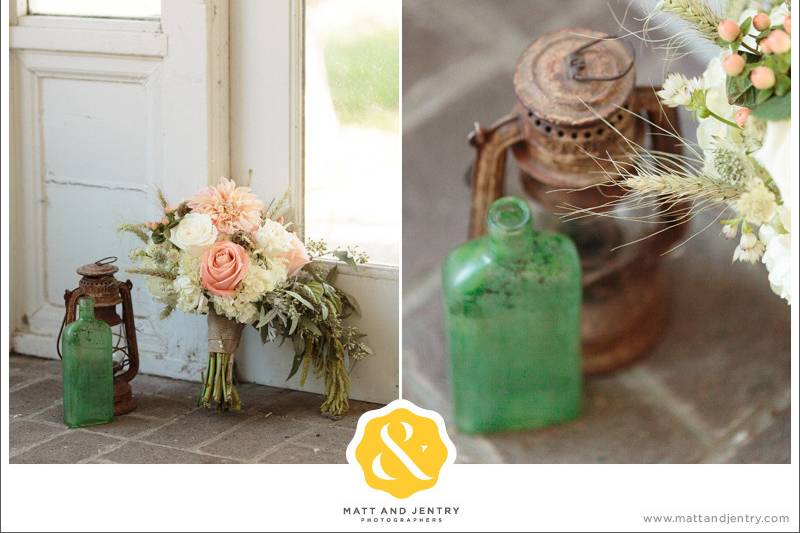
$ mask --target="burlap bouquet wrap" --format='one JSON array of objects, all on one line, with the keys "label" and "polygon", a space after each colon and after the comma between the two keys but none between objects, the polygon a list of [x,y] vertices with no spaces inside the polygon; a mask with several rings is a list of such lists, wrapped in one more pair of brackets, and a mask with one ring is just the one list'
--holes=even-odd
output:
[{"label": "burlap bouquet wrap", "polygon": [[209,353],[208,366],[203,380],[204,386],[203,391],[198,403],[206,407],[210,407],[214,404],[221,409],[230,409],[237,410],[242,407],[234,381],[234,354],[239,345],[244,325],[235,321],[219,315],[215,311],[211,305],[207,316],[208,334],[208,349]]}]

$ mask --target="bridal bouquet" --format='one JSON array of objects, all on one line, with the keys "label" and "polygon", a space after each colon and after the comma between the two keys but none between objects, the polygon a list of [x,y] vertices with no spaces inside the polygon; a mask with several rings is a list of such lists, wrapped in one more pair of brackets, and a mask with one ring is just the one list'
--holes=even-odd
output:
[{"label": "bridal bouquet", "polygon": [[[790,215],[796,196],[791,193],[791,139],[791,18],[788,2],[729,1],[726,14],[718,14],[706,0],[661,0],[645,25],[660,14],[678,16],[699,36],[720,47],[720,54],[711,60],[702,76],[690,79],[679,73],[670,73],[658,94],[663,105],[688,109],[698,121],[697,134],[699,150],[672,132],[662,130],[657,134],[674,136],[687,152],[681,156],[652,151],[636,145],[631,159],[615,163],[611,181],[620,186],[641,206],[678,209],[675,223],[685,223],[708,207],[725,206],[723,213],[732,213],[726,218],[718,217],[725,239],[739,239],[732,261],[762,262],[767,269],[769,282],[774,292],[791,303]],[[680,33],[666,40],[668,50],[687,43],[686,34]]]},{"label": "bridal bouquet", "polygon": [[293,233],[280,215],[285,199],[267,206],[246,187],[239,187],[231,180],[221,178],[219,184],[200,191],[187,201],[171,207],[159,192],[164,214],[160,221],[125,225],[119,228],[137,235],[146,245],[131,251],[130,258],[139,265],[129,271],[146,276],[148,289],[154,299],[164,304],[163,319],[176,309],[186,313],[207,315],[209,356],[198,404],[226,409],[240,409],[241,403],[234,381],[234,356],[243,328],[248,325],[260,331],[262,342],[291,339],[295,354],[289,378],[301,371],[301,385],[310,370],[324,377],[326,398],[320,409],[325,415],[340,416],[348,410],[349,380],[346,362],[362,359],[371,353],[358,329],[344,324],[343,320],[358,309],[357,301],[334,285],[335,267],[311,260],[326,255],[354,264],[366,262],[368,257],[354,249],[329,251],[323,241],[304,243]]}]

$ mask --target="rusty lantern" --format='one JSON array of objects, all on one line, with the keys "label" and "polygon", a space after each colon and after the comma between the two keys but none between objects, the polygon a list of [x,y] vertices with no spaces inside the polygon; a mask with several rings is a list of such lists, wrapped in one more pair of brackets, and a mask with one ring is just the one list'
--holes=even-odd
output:
[{"label": "rusty lantern", "polygon": [[[107,257],[78,268],[77,273],[82,276],[77,289],[64,291],[65,315],[62,327],[76,320],[77,306],[80,297],[85,296],[94,298],[96,317],[106,322],[112,330],[114,382],[114,414],[118,416],[133,411],[137,404],[131,388],[130,383],[138,373],[139,365],[139,358],[131,295],[132,284],[130,280],[121,283],[113,276],[119,269],[111,263],[116,262],[117,257]],[[57,348],[60,356],[60,332]],[[121,317],[117,310],[117,305],[121,305]]]},{"label": "rusty lantern", "polygon": [[[610,198],[606,179],[598,169],[598,160],[623,155],[629,150],[626,138],[650,148],[677,154],[680,148],[670,136],[648,134],[648,124],[628,111],[647,117],[648,121],[672,132],[679,126],[676,110],[660,107],[653,87],[635,87],[634,50],[611,36],[584,28],[570,28],[547,34],[534,41],[518,60],[514,81],[518,101],[512,112],[487,129],[476,124],[468,139],[477,152],[470,174],[472,193],[469,233],[471,238],[485,233],[485,216],[491,203],[503,194],[506,152],[511,149],[525,190],[551,222],[551,228],[571,236],[579,249],[583,271],[582,345],[585,374],[614,370],[643,354],[657,341],[668,315],[668,299],[659,257],[681,237],[685,226],[673,227],[638,245],[616,248],[629,241],[631,228],[609,217],[592,217],[565,223],[556,216],[564,204],[601,210]],[[674,211],[661,214],[667,224]]]}]

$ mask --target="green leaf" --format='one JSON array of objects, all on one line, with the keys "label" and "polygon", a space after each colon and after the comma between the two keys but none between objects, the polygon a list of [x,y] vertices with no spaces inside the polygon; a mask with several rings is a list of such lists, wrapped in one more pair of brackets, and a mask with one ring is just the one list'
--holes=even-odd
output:
[{"label": "green leaf", "polygon": [[783,54],[773,55],[774,61],[774,69],[777,73],[782,74],[787,74],[791,66],[791,53],[785,53]]},{"label": "green leaf", "polygon": [[299,289],[307,299],[308,300],[316,304],[320,303],[319,302],[319,298],[311,288],[307,285],[299,285]]},{"label": "green leaf", "polygon": [[776,83],[774,87],[774,91],[777,96],[782,96],[790,92],[791,86],[791,79],[787,76],[783,74],[778,74],[777,76]]},{"label": "green leaf", "polygon": [[291,323],[288,333],[289,336],[292,336],[296,329],[299,321],[298,317],[293,317]]},{"label": "green leaf", "polygon": [[304,338],[300,335],[296,335],[292,339],[295,355],[300,355],[304,353],[306,344]]},{"label": "green leaf", "polygon": [[300,320],[300,325],[305,329],[309,331],[316,336],[322,336],[322,333],[318,326],[311,320],[301,315]]},{"label": "green leaf", "polygon": [[296,292],[290,291],[287,290],[286,293],[294,298],[299,302],[312,311],[314,311],[315,310],[312,304],[310,303],[298,294]]},{"label": "green leaf", "polygon": [[300,354],[295,354],[291,368],[288,376],[286,381],[290,380],[297,372],[299,369],[303,359],[304,359],[304,352],[298,353]]},{"label": "green leaf", "polygon": [[278,309],[274,308],[269,311],[270,312],[264,313],[262,312],[261,318],[258,322],[255,327],[259,329],[273,320],[278,313]]},{"label": "green leaf", "polygon": [[346,292],[338,288],[339,291],[345,298],[349,304],[354,310],[357,316],[361,316],[361,309],[359,304],[357,300],[353,296]]},{"label": "green leaf", "polygon": [[309,281],[306,286],[312,292],[318,301],[322,296],[325,291],[322,283],[315,281]]},{"label": "green leaf", "polygon": [[752,115],[763,120],[773,121],[789,119],[791,116],[791,95],[787,93],[781,96],[774,96],[763,103],[752,108]]},{"label": "green leaf", "polygon": [[748,76],[744,74],[734,77],[728,76],[726,82],[726,86],[728,101],[731,105],[735,105],[752,108],[755,104],[757,95],[756,90],[752,85]]},{"label": "green leaf", "polygon": [[746,36],[750,29],[752,24],[752,17],[748,17],[739,25],[740,33],[742,36]]},{"label": "green leaf", "polygon": [[774,92],[774,88],[768,88],[770,89],[757,90],[756,105],[762,104],[766,101],[772,96]]}]

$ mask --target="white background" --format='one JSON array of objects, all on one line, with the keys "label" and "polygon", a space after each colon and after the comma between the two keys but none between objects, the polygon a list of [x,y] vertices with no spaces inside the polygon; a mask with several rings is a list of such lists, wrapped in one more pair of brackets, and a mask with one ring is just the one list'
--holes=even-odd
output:
[{"label": "white background", "polygon": [[[641,515],[652,513],[789,514],[793,522],[783,528],[742,524],[680,527],[673,525],[661,530],[798,531],[798,309],[792,307],[792,465],[455,465],[444,471],[437,486],[402,502],[366,487],[357,468],[349,465],[135,466],[8,465],[8,390],[5,378],[2,400],[3,459],[2,474],[2,530],[179,530],[184,531],[231,530],[544,530],[628,531],[660,530],[644,524]],[[461,507],[461,517],[430,526],[412,525],[363,524],[342,514],[342,506],[445,505]],[[2,236],[2,374],[8,376],[8,258],[8,114],[5,106],[2,113],[3,211]],[[7,61],[3,62],[2,105],[8,102]],[[798,247],[796,230],[793,235],[794,276],[797,280]],[[7,14],[3,11],[2,46],[7,49]],[[797,89],[793,93],[793,122],[798,123]],[[798,56],[794,53],[792,69],[797,72]],[[798,213],[794,212],[792,226],[798,228]],[[792,37],[794,51],[798,49],[797,34]],[[792,300],[799,301],[796,283]],[[794,174],[799,174],[795,158]]]}]

